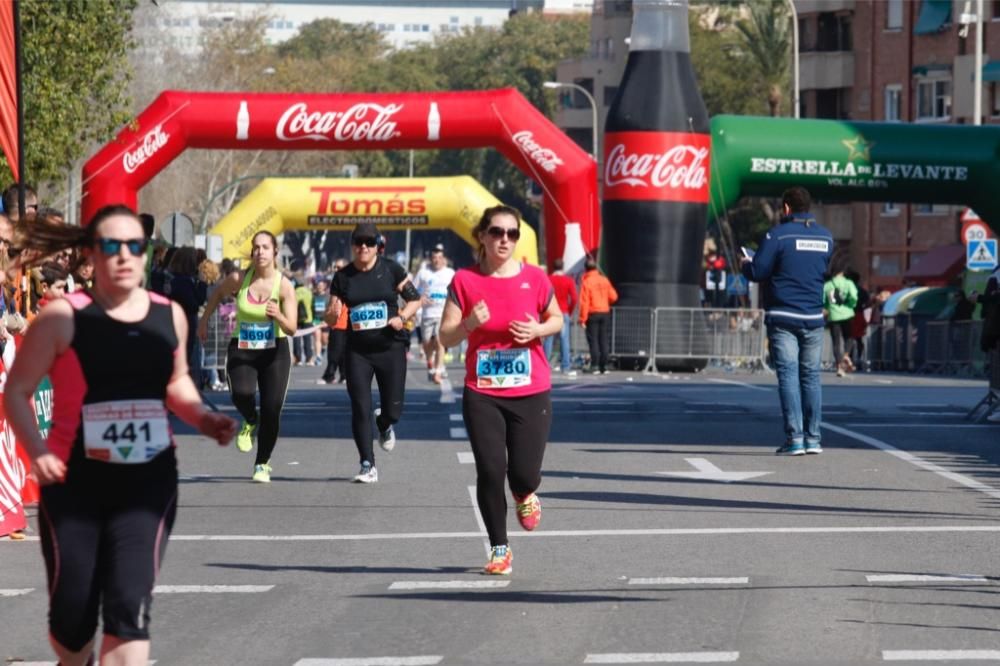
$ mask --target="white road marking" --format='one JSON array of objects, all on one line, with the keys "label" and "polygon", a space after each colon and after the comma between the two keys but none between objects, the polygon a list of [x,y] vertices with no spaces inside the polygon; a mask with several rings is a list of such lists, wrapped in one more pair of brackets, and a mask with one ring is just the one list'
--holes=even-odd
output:
[{"label": "white road marking", "polygon": [[685,461],[698,471],[692,472],[656,472],[660,475],[707,481],[718,481],[725,482],[742,481],[766,475],[773,472],[725,472],[705,458],[685,458]]},{"label": "white road marking", "polygon": [[21,596],[26,595],[32,592],[35,588],[25,588],[21,589],[0,589],[0,597],[10,597]]},{"label": "white road marking", "polygon": [[705,415],[722,414],[746,414],[748,410],[690,410],[686,409],[682,411],[685,414],[701,414]]},{"label": "white road marking", "polygon": [[473,589],[502,588],[506,587],[510,584],[511,580],[490,580],[480,581],[458,580],[452,580],[450,581],[400,581],[394,582],[389,586],[388,590],[415,590],[438,589]]},{"label": "white road marking", "polygon": [[629,578],[628,585],[736,585],[749,583],[749,577],[650,577],[648,578]]},{"label": "white road marking", "polygon": [[584,664],[624,664],[647,663],[711,663],[734,662],[739,659],[739,652],[680,652],[676,653],[621,653],[587,654]]},{"label": "white road marking", "polygon": [[[13,661],[9,663],[13,666],[59,666],[59,663],[54,661]],[[149,660],[147,665],[152,666],[157,663],[156,660]]]},{"label": "white road marking", "polygon": [[821,422],[822,427],[882,450],[891,455],[925,470],[930,471],[952,481],[973,489],[996,499],[1000,499],[1000,491],[990,486],[958,473],[951,472],[933,463],[928,462],[917,456],[897,448],[885,442],[870,436],[824,422]]},{"label": "white road marking", "polygon": [[451,383],[449,379],[446,377],[441,380],[440,389],[441,393],[440,398],[440,403],[445,404],[452,404],[457,400]]},{"label": "white road marking", "polygon": [[989,581],[984,576],[966,574],[948,575],[899,574],[882,574],[880,575],[867,575],[866,578],[869,583],[894,583],[925,582],[929,583],[948,582],[977,582],[984,583]]},{"label": "white road marking", "polygon": [[269,591],[274,588],[274,585],[159,585],[154,587],[154,594],[189,593],[260,593]]},{"label": "white road marking", "polygon": [[924,411],[909,411],[907,415],[926,416],[964,416],[968,413],[965,411],[930,411],[932,412]]},{"label": "white road marking", "polygon": [[[569,530],[551,530],[531,532],[511,532],[511,538],[532,538],[662,536],[728,536],[773,534],[796,535],[831,534],[934,534],[975,533],[991,534],[1000,533],[1000,525],[936,525],[932,526],[855,526],[833,527],[758,527],[621,529]],[[230,535],[206,534],[171,535],[170,542],[308,542],[481,538],[486,532],[477,508],[477,520],[480,524],[481,531],[344,534],[306,534],[272,535],[236,534]],[[475,486],[469,486],[470,497],[475,507]],[[27,537],[27,541],[37,541],[39,537]],[[0,541],[0,547],[10,542]]]},{"label": "white road marking", "polygon": [[467,451],[456,452],[460,464],[474,464],[474,453]]},{"label": "white road marking", "polygon": [[457,421],[462,421],[463,419],[463,415],[461,414],[449,414],[449,420],[454,422]]},{"label": "white road marking", "polygon": [[947,408],[953,406],[948,404],[920,403],[898,403],[894,406],[901,409],[910,409],[933,408]]},{"label": "white road marking", "polygon": [[986,424],[964,424],[942,423],[899,423],[895,424],[891,423],[848,423],[844,425],[852,427],[871,427],[894,428],[925,428],[932,427],[977,429],[984,428],[996,428],[996,425]]},{"label": "white road marking", "polygon": [[443,656],[412,656],[408,657],[380,657],[358,658],[318,658],[301,659],[296,662],[294,666],[433,666],[443,661]]},{"label": "white road marking", "polygon": [[884,661],[942,661],[965,660],[982,660],[993,661],[1000,660],[1000,650],[883,650],[882,655]]},{"label": "white road marking", "polygon": [[476,521],[480,531],[476,536],[482,538],[486,553],[489,557],[491,550],[488,535],[484,520],[478,506],[477,494],[475,486],[468,486],[467,488],[471,501],[472,506],[474,510]]},{"label": "white road marking", "polygon": [[450,438],[457,439],[467,439],[468,437],[467,430],[463,427],[454,427],[450,428]]},{"label": "white road marking", "polygon": [[706,381],[714,383],[733,385],[760,391],[773,392],[773,387],[765,387],[738,381],[716,378],[711,378]]}]

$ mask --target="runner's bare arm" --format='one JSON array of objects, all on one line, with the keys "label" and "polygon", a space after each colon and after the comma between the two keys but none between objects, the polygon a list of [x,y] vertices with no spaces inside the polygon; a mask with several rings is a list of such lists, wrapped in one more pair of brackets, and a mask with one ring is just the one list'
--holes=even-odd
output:
[{"label": "runner's bare arm", "polygon": [[399,316],[403,322],[415,315],[417,310],[421,307],[420,295],[408,277],[397,285],[397,291],[405,300],[406,304],[403,308],[399,310]]},{"label": "runner's bare arm", "polygon": [[541,322],[530,313],[526,313],[526,319],[522,321],[511,321],[509,329],[517,343],[524,344],[535,338],[540,338],[559,333],[562,328],[563,315],[557,301],[553,295],[546,309],[541,314]]},{"label": "runner's bare arm", "polygon": [[197,334],[202,343],[206,342],[208,333],[208,320],[214,313],[222,299],[235,294],[241,284],[242,276],[238,273],[232,273],[225,277],[219,287],[214,290],[205,305],[201,319],[199,321]]},{"label": "runner's bare arm", "polygon": [[188,328],[186,317],[182,309],[175,301],[171,305],[175,331],[178,341],[178,347],[175,353],[173,373],[167,387],[166,406],[186,423],[196,428],[203,434],[217,440],[221,445],[229,442],[235,434],[237,424],[235,420],[223,414],[210,411],[204,405],[199,392],[190,376],[186,348]]},{"label": "runner's bare arm", "polygon": [[31,404],[31,400],[43,377],[48,374],[57,357],[68,349],[73,337],[73,309],[67,301],[57,300],[45,307],[35,319],[18,350],[17,358],[7,377],[3,398],[7,421],[13,429],[17,439],[26,449],[34,462],[34,468],[40,482],[44,485],[61,479],[65,472],[65,464],[50,452],[38,429],[34,409]]},{"label": "runner's bare arm", "polygon": [[272,309],[269,304],[269,314],[281,328],[285,334],[290,336],[294,335],[297,329],[297,302],[293,286],[287,278],[281,277],[280,295],[281,301],[279,308],[272,315]]}]

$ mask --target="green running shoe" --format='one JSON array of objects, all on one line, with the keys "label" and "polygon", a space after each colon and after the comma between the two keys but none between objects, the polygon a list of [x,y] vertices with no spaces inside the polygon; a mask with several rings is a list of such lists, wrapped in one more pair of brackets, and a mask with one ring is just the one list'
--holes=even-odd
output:
[{"label": "green running shoe", "polygon": [[250,452],[253,446],[253,439],[256,430],[256,426],[245,421],[244,421],[241,429],[237,437],[236,445],[238,450],[242,452]]},{"label": "green running shoe", "polygon": [[254,466],[254,472],[252,476],[252,481],[259,483],[271,483],[271,478],[270,476],[272,469],[269,464],[259,464]]}]

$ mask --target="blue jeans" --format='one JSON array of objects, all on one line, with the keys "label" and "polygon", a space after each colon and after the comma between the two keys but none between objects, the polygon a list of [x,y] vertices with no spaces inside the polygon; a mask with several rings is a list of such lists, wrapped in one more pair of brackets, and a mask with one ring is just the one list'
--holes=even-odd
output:
[{"label": "blue jeans", "polygon": [[820,430],[822,397],[820,373],[824,328],[804,328],[790,327],[772,323],[767,326],[771,357],[778,379],[780,400],[786,436],[786,444],[819,444],[821,437]]},{"label": "blue jeans", "polygon": [[[560,358],[561,370],[565,372],[569,371],[571,367],[570,342],[570,338],[572,322],[570,314],[563,313],[563,325],[559,335],[560,339]],[[547,358],[551,357],[553,346],[556,335],[554,334],[543,338],[543,347]]]}]

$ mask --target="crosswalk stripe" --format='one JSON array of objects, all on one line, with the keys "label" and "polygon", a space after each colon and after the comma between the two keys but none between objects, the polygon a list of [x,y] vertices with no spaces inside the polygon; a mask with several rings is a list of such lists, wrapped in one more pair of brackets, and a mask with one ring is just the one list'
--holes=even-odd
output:
[{"label": "crosswalk stripe", "polygon": [[154,587],[154,594],[189,593],[260,593],[269,591],[275,587],[274,585],[159,585]]},{"label": "crosswalk stripe", "polygon": [[473,452],[463,451],[461,452],[457,452],[457,456],[460,464],[474,464],[475,461]]},{"label": "crosswalk stripe", "polygon": [[1000,660],[1000,650],[883,650],[882,655],[884,661],[944,661],[967,660],[988,660],[993,661]]},{"label": "crosswalk stripe", "polygon": [[442,662],[443,656],[412,656],[408,657],[385,657],[351,658],[317,658],[301,659],[296,662],[294,666],[433,666]]},{"label": "crosswalk stripe", "polygon": [[450,428],[450,438],[457,439],[467,439],[468,437],[466,429],[463,427],[454,427]]},{"label": "crosswalk stripe", "polygon": [[18,589],[0,589],[0,597],[11,597],[20,596],[28,594],[34,590],[34,588],[28,588]]},{"label": "crosswalk stripe", "polygon": [[439,589],[482,589],[503,588],[509,586],[511,580],[491,580],[479,581],[457,580],[452,580],[448,581],[400,581],[394,582],[389,586],[388,590],[416,590]]},{"label": "crosswalk stripe", "polygon": [[937,582],[988,582],[987,578],[977,575],[966,574],[952,575],[931,575],[909,574],[887,574],[883,575],[866,575],[867,582],[876,583]]},{"label": "crosswalk stripe", "polygon": [[648,578],[631,578],[627,581],[629,585],[726,585],[749,584],[749,577],[650,577]]},{"label": "crosswalk stripe", "polygon": [[676,653],[620,653],[588,654],[584,663],[589,664],[622,664],[645,663],[711,663],[734,662],[739,659],[739,652],[678,652]]}]

